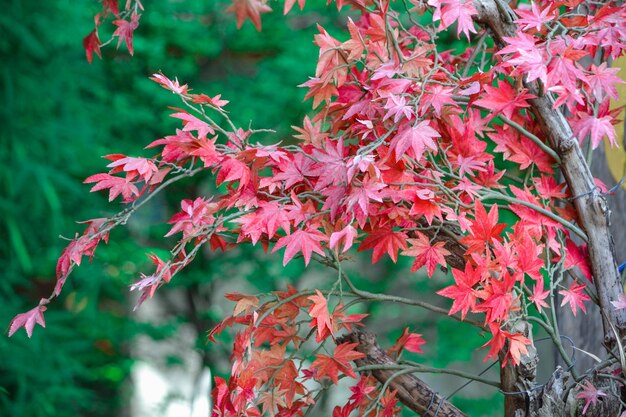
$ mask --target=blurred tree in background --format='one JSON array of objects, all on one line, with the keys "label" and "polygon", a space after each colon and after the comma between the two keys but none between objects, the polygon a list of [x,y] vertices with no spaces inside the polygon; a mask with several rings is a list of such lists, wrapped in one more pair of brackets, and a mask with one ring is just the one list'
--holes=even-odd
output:
[{"label": "blurred tree in background", "polygon": [[[97,156],[117,152],[135,153],[139,146],[172,131],[176,123],[167,116],[173,97],[147,79],[157,71],[176,75],[199,91],[231,100],[231,119],[244,127],[254,118],[254,127],[276,130],[272,137],[290,141],[291,125],[299,125],[311,104],[301,102],[305,91],[296,87],[314,73],[318,49],[312,42],[317,22],[337,34],[342,28],[342,17],[321,4],[285,17],[277,11],[264,17],[264,31],[258,34],[250,23],[237,31],[234,16],[224,13],[228,1],[194,1],[154,0],[142,17],[140,29],[135,33],[135,58],[113,48],[103,48],[103,59],[87,64],[80,40],[92,29],[92,17],[101,6],[96,2],[7,0],[0,16],[0,92],[4,104],[0,108],[0,209],[0,269],[0,320],[7,325],[13,316],[49,294],[54,284],[55,262],[66,243],[58,236],[78,229],[73,220],[110,215],[114,209],[101,194],[89,194],[83,180],[107,164]],[[165,222],[177,209],[176,202],[189,195],[207,195],[209,184],[195,181],[180,196],[170,194],[135,217],[127,230],[115,230],[116,238],[100,249],[97,263],[75,270],[59,303],[46,312],[48,331],[36,333],[28,343],[25,336],[0,339],[0,415],[30,416],[106,416],[127,414],[131,368],[134,360],[130,346],[140,333],[158,340],[173,335],[180,324],[191,323],[198,332],[197,349],[216,372],[229,373],[228,355],[214,345],[205,345],[205,332],[224,312],[219,308],[225,283],[219,277],[231,276],[230,284],[266,291],[299,281],[306,283],[321,279],[334,280],[293,263],[282,269],[278,257],[258,256],[260,249],[240,248],[216,259],[201,257],[169,286],[179,288],[189,302],[182,308],[172,304],[169,319],[158,325],[134,322],[126,288],[147,265],[146,252],[164,253],[169,245],[161,239],[168,229],[150,225]],[[462,344],[478,346],[484,342],[478,334],[466,334],[426,314],[413,320],[434,341],[421,360],[443,366],[466,358],[468,350],[457,347]],[[369,260],[357,259],[353,272],[358,285],[367,285],[374,291],[404,292],[417,290],[408,280],[387,279],[407,269],[407,260],[368,267]],[[401,331],[388,323],[403,313],[399,307],[378,307],[372,327],[389,331],[388,339],[395,339]],[[495,408],[487,402],[456,396],[455,400],[465,409],[485,416]],[[496,397],[494,393],[473,393],[477,398]],[[448,335],[435,343],[437,333]]]}]

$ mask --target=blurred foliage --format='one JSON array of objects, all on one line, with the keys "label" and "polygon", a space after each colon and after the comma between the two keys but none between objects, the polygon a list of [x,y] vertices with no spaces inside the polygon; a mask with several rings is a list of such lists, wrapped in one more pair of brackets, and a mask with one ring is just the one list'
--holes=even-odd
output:
[{"label": "blurred foliage", "polygon": [[[73,221],[112,215],[120,205],[107,203],[105,194],[90,194],[83,178],[106,169],[100,155],[119,153],[151,155],[142,149],[148,142],[171,133],[178,123],[169,117],[169,106],[181,106],[176,97],[147,79],[158,70],[189,85],[193,90],[231,100],[226,108],[237,125],[276,130],[270,140],[290,141],[291,125],[298,125],[310,109],[310,102],[303,103],[304,89],[295,88],[314,73],[318,49],[312,42],[318,22],[341,41],[344,17],[321,2],[310,2],[305,9],[283,16],[280,10],[263,16],[263,31],[258,33],[248,21],[237,31],[233,16],[224,12],[228,1],[155,0],[148,3],[134,37],[135,57],[130,57],[123,46],[117,52],[112,44],[103,49],[103,57],[88,65],[80,41],[92,29],[93,15],[99,11],[99,2],[5,0],[0,18],[0,91],[3,103],[0,107],[0,211],[0,269],[0,322],[7,324],[15,314],[29,310],[52,292],[56,259],[66,243],[59,235],[71,236],[83,229]],[[157,326],[134,321],[128,287],[142,271],[151,270],[144,253],[155,252],[165,257],[174,240],[163,241],[168,218],[178,210],[179,199],[211,194],[210,180],[196,179],[181,183],[176,192],[161,196],[139,213],[125,229],[113,231],[110,245],[99,248],[94,264],[78,267],[68,280],[60,300],[53,302],[46,313],[47,330],[38,327],[29,341],[22,329],[14,338],[0,337],[0,415],[27,417],[53,416],[59,417],[127,415],[130,370],[133,362],[130,346],[138,334],[146,334],[157,340],[171,337],[181,323],[192,323],[199,332],[197,349],[217,372],[228,373],[227,335],[219,345],[206,345],[204,331],[230,311],[233,306],[220,300],[224,291],[265,292],[284,287],[287,282],[309,288],[320,284],[320,276],[332,283],[334,274],[305,271],[300,261],[281,267],[280,254],[263,254],[261,249],[242,247],[226,254],[204,254],[169,285],[186,292],[190,305],[175,311],[176,317]],[[469,358],[466,353],[484,343],[480,336],[468,333],[455,322],[437,323],[439,317],[419,312],[408,324],[430,342],[421,361],[442,366]],[[408,258],[395,265],[386,261],[374,267],[358,256],[352,266],[356,284],[367,290],[416,293],[442,288],[443,282],[408,273]],[[393,306],[371,306],[372,328],[390,332],[387,342],[392,344],[408,313]],[[494,402],[455,396],[470,414],[488,415]],[[110,37],[113,28],[104,26],[100,30],[101,40]]]}]

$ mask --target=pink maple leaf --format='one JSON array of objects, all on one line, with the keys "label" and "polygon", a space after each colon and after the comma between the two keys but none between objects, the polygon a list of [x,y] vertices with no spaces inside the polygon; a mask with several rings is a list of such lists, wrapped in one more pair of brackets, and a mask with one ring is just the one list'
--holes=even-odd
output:
[{"label": "pink maple leaf", "polygon": [[608,395],[602,391],[595,388],[587,379],[582,385],[584,389],[576,395],[576,398],[585,400],[585,402],[582,413],[584,415],[591,404],[596,404],[602,396]]},{"label": "pink maple leaf", "polygon": [[578,137],[579,141],[581,142],[589,135],[591,139],[593,149],[597,148],[600,144],[604,137],[608,137],[612,146],[618,146],[616,140],[616,132],[612,122],[613,118],[610,116],[595,117],[593,114],[589,114],[585,112],[577,112],[578,120],[574,120],[571,122],[574,132]]},{"label": "pink maple leaf", "polygon": [[350,225],[348,225],[340,231],[332,233],[330,237],[329,246],[332,249],[337,249],[342,240],[344,244],[342,252],[344,253],[352,247],[354,240],[358,234],[356,229]]},{"label": "pink maple leaf", "polygon": [[308,265],[313,252],[323,255],[325,254],[320,244],[320,242],[329,240],[324,234],[317,230],[310,227],[305,230],[298,229],[289,235],[280,238],[273,249],[272,254],[281,248],[286,247],[284,256],[283,265],[286,265],[298,252],[302,253],[305,261],[305,265]]},{"label": "pink maple leaf", "polygon": [[199,138],[206,138],[207,133],[214,134],[214,129],[205,122],[186,112],[182,111],[177,113],[171,114],[171,117],[177,118],[182,120],[184,126],[182,131],[197,131]]},{"label": "pink maple leaf", "polygon": [[35,325],[38,324],[45,328],[45,322],[43,313],[47,308],[44,306],[49,303],[49,299],[42,298],[40,301],[38,306],[25,313],[20,314],[14,317],[9,327],[9,337],[11,337],[19,328],[24,327],[29,338],[32,336],[33,330]]},{"label": "pink maple leaf", "polygon": [[445,29],[457,21],[457,35],[458,37],[462,31],[466,36],[469,41],[469,33],[477,33],[471,16],[479,14],[473,5],[473,2],[469,0],[452,0],[443,2],[442,1],[443,6],[441,10],[441,19],[442,25],[438,30]]},{"label": "pink maple leaf", "polygon": [[93,192],[105,189],[109,189],[109,201],[111,201],[121,194],[123,197],[126,204],[136,199],[141,194],[137,188],[131,181],[126,178],[117,177],[107,174],[102,173],[93,175],[85,179],[84,183],[91,183],[96,182],[96,184],[92,187],[90,191]]},{"label": "pink maple leaf", "polygon": [[578,307],[582,308],[582,311],[586,313],[586,308],[583,302],[590,300],[590,297],[583,293],[583,291],[587,286],[583,284],[572,283],[569,289],[565,290],[560,290],[559,292],[563,297],[562,301],[561,306],[568,304],[570,305],[573,315],[576,316]]},{"label": "pink maple leaf", "polygon": [[161,73],[156,73],[149,79],[156,82],[166,89],[171,91],[176,94],[188,94],[188,88],[187,83],[181,86],[176,77],[173,81],[171,80]]},{"label": "pink maple leaf", "polygon": [[113,21],[113,25],[119,26],[112,35],[118,37],[118,49],[122,41],[124,41],[130,54],[132,55],[134,54],[133,45],[133,33],[135,29],[139,26],[138,22],[141,16],[139,13],[139,15],[135,12],[133,12],[130,21],[120,19]]},{"label": "pink maple leaf", "polygon": [[415,160],[419,161],[427,148],[436,153],[437,146],[433,139],[440,137],[440,134],[430,126],[430,122],[426,119],[412,126],[405,124],[403,128],[399,131],[390,143],[390,147],[394,152],[396,156],[396,160],[400,160],[405,153],[410,149],[412,150],[412,155]]},{"label": "pink maple leaf", "polygon": [[607,67],[607,63],[603,62],[599,67],[594,64],[591,64],[590,71],[586,78],[585,82],[591,87],[594,95],[598,101],[602,101],[607,96],[615,100],[619,100],[619,95],[615,86],[619,83],[625,83],[617,74],[620,70],[620,68],[611,68]]},{"label": "pink maple leaf", "polygon": [[539,32],[544,24],[553,20],[554,19],[554,15],[549,16],[551,9],[550,5],[541,10],[539,4],[535,2],[531,2],[532,10],[525,10],[520,7],[515,12],[521,17],[514,22],[519,26],[521,30],[526,30],[533,28]]}]

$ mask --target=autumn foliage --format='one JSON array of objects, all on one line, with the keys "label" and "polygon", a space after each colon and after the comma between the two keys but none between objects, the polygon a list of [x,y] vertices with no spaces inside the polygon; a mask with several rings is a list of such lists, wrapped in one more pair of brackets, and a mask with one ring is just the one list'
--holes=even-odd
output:
[{"label": "autumn foliage", "polygon": [[[401,405],[395,392],[353,364],[366,356],[355,343],[334,343],[341,334],[363,327],[365,315],[350,312],[350,300],[377,300],[377,295],[356,288],[341,267],[356,250],[370,252],[372,262],[410,256],[414,273],[423,268],[429,278],[442,268],[452,281],[436,293],[447,300],[448,314],[458,320],[471,320],[490,335],[484,358],[500,360],[502,366],[518,366],[533,346],[532,333],[517,325],[521,320],[553,330],[558,327],[551,312],[563,307],[578,315],[596,298],[586,240],[570,185],[559,174],[563,162],[560,149],[554,149],[542,122],[533,111],[534,99],[550,97],[553,112],[563,114],[581,148],[594,149],[604,142],[616,147],[617,111],[609,106],[617,96],[616,85],[622,82],[607,62],[626,51],[626,8],[619,3],[569,0],[510,3],[514,36],[496,40],[480,19],[479,5],[469,0],[392,1],[384,0],[335,0],[337,8],[348,11],[346,21],[349,37],[340,41],[320,26],[314,41],[320,52],[313,76],[302,84],[315,112],[295,128],[297,144],[257,144],[257,130],[236,126],[228,115],[238,104],[196,92],[170,75],[155,73],[151,79],[177,97],[171,116],[181,121],[180,129],[147,145],[149,156],[107,155],[109,171],[85,179],[93,191],[107,191],[109,200],[120,199],[124,207],[115,217],[87,220],[85,230],[71,241],[59,258],[55,292],[30,311],[14,318],[8,334],[23,326],[30,336],[36,323],[43,326],[46,304],[60,294],[72,269],[93,256],[98,245],[155,195],[181,179],[209,172],[221,193],[184,199],[167,235],[180,238],[169,260],[149,255],[156,268],[133,285],[141,304],[186,267],[204,246],[223,251],[248,243],[283,254],[283,263],[317,261],[336,271],[338,278],[334,288],[309,290],[292,288],[263,295],[226,294],[234,303],[233,313],[209,333],[212,341],[228,328],[236,330],[230,379],[215,378],[214,416],[298,416],[317,403],[323,384],[337,384],[341,378],[351,378],[351,395],[332,415],[397,415]],[[108,21],[116,27],[113,36],[133,54],[133,38],[144,6],[131,0],[120,10],[117,1],[104,0],[94,31],[83,39],[88,61],[100,53],[99,26]],[[296,1],[234,0],[229,9],[239,27],[248,20],[261,31],[262,15],[278,7],[288,14]],[[387,353],[397,359],[403,350],[420,353],[424,340],[408,328]],[[448,31],[467,42],[463,51],[440,50],[437,39]],[[605,393],[587,382],[582,392],[583,413]],[[607,192],[598,181],[596,193]]]}]

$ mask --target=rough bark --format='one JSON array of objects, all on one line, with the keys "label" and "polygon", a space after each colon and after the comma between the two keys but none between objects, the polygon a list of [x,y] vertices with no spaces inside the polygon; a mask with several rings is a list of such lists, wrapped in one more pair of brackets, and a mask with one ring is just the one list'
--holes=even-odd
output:
[{"label": "rough bark", "polygon": [[[431,389],[428,385],[418,378],[410,374],[399,375],[392,379],[397,370],[386,370],[382,369],[369,371],[382,384],[387,383],[389,388],[396,391],[397,399],[406,406],[423,417],[462,417],[466,415],[440,395]],[[367,356],[356,361],[357,366],[376,365],[397,365],[377,343],[375,335],[371,333],[364,333],[356,331],[337,339],[338,344],[346,342],[358,343],[356,350]]]}]

